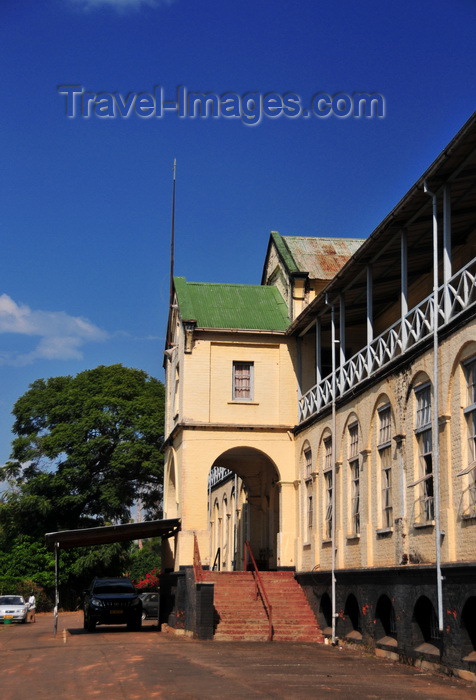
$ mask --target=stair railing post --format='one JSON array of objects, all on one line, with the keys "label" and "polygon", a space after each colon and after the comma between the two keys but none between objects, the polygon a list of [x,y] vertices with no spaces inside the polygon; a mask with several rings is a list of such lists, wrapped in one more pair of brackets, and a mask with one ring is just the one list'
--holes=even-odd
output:
[{"label": "stair railing post", "polygon": [[272,614],[272,606],[269,600],[262,580],[254,557],[249,542],[245,540],[245,561],[248,555],[252,566],[252,572],[254,576],[256,587],[256,599],[261,595],[263,606],[268,609],[268,622],[269,624],[268,641],[272,641],[274,632]]}]

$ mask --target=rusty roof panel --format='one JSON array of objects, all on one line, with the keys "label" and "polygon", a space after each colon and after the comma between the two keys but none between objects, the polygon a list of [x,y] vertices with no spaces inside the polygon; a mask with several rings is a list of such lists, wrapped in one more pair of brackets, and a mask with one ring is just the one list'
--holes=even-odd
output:
[{"label": "rusty roof panel", "polygon": [[331,280],[335,275],[360,247],[365,239],[349,238],[326,238],[310,237],[282,236],[300,271],[308,273],[311,279]]}]

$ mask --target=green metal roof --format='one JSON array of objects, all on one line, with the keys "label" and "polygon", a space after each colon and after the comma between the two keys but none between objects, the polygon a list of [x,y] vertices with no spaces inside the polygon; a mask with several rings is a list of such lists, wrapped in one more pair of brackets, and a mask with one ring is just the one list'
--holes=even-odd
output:
[{"label": "green metal roof", "polygon": [[274,242],[276,247],[284,262],[287,268],[290,273],[297,273],[300,271],[298,266],[295,261],[292,254],[287,245],[285,238],[280,235],[278,231],[271,231],[271,238]]},{"label": "green metal roof", "polygon": [[286,304],[276,287],[270,286],[188,282],[184,277],[174,277],[174,284],[182,320],[194,320],[199,328],[236,329],[285,331],[290,323]]}]

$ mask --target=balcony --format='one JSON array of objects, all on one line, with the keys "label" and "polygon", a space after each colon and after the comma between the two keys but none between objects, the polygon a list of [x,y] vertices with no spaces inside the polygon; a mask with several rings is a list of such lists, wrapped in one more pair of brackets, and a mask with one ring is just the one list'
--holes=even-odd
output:
[{"label": "balcony", "polygon": [[[338,399],[357,388],[362,382],[370,378],[398,358],[402,358],[433,334],[433,293],[414,306],[409,312],[349,359],[336,370],[335,377],[328,375],[301,397],[299,401],[299,419],[300,423],[317,414],[332,403],[333,398]],[[459,270],[447,283],[438,289],[438,330],[442,329],[469,308],[476,305],[476,258],[472,259],[467,265]],[[332,392],[335,384],[335,398]]]}]

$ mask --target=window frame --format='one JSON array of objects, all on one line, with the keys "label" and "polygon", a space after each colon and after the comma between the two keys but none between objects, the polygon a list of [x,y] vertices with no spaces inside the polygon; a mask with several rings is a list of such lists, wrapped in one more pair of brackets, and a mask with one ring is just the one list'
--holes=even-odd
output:
[{"label": "window frame", "polygon": [[305,507],[304,512],[305,530],[312,531],[314,522],[313,511],[313,494],[312,471],[313,464],[312,459],[312,449],[308,443],[303,450],[304,463],[303,472]]},{"label": "window frame", "polygon": [[304,449],[304,478],[306,481],[312,478],[312,448],[308,447]]},{"label": "window frame", "polygon": [[392,480],[392,462],[391,447],[392,417],[390,404],[388,403],[381,407],[378,411],[380,421],[377,448],[379,457],[381,484],[381,506],[380,510],[381,516],[382,528],[389,529],[393,527],[393,503]]},{"label": "window frame", "polygon": [[[232,402],[252,402],[254,395],[254,361],[234,360],[232,364]],[[238,376],[236,370],[243,371],[244,366],[248,368],[248,376]],[[238,386],[239,381],[248,381],[248,387],[243,388]],[[247,395],[238,395],[238,392],[243,392],[243,391],[247,392]]]},{"label": "window frame", "polygon": [[349,451],[348,462],[350,470],[350,512],[352,527],[351,536],[360,536],[360,518],[361,514],[360,509],[361,504],[360,499],[360,456],[359,452],[360,436],[359,423],[356,421],[348,426],[349,443]]},{"label": "window frame", "polygon": [[309,531],[313,531],[314,517],[313,500],[312,485],[312,481],[306,484],[307,514],[307,527]]},{"label": "window frame", "polygon": [[420,496],[415,500],[415,504],[419,504],[419,511],[414,523],[421,525],[432,525],[434,520],[434,480],[433,457],[433,437],[431,412],[432,408],[432,385],[429,381],[415,387],[414,392],[416,401],[415,424],[415,434],[418,448],[419,476],[409,487],[419,486]]},{"label": "window frame", "polygon": [[467,406],[463,409],[467,444],[467,463],[464,469],[459,472],[456,476],[458,477],[467,475],[467,484],[462,493],[462,518],[466,520],[476,518],[476,357],[473,356],[462,363],[464,372],[466,389],[466,400]]},{"label": "window frame", "polygon": [[330,469],[324,472],[324,485],[326,497],[325,518],[324,517],[325,529],[325,539],[330,540],[332,537],[333,515],[333,490],[334,486],[333,479],[333,471]]},{"label": "window frame", "polygon": [[324,522],[324,540],[330,540],[332,536],[333,508],[333,490],[334,486],[333,481],[333,442],[332,435],[329,435],[323,439],[324,451],[324,460],[323,471],[324,483],[323,481],[325,500],[325,508],[323,508]]}]

